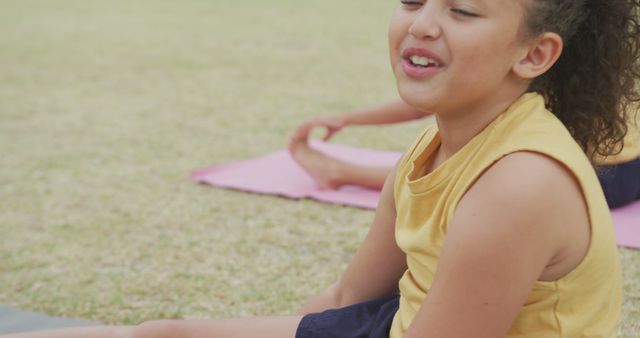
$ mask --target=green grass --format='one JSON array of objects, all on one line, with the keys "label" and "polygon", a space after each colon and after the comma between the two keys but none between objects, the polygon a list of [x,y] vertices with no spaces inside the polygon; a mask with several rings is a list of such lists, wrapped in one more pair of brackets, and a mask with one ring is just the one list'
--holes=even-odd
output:
[{"label": "green grass", "polygon": [[[371,211],[208,188],[191,183],[187,175],[194,168],[251,157],[284,147],[288,132],[305,117],[337,112],[396,98],[392,75],[387,64],[386,27],[394,3],[358,0],[260,1],[157,1],[5,0],[0,13],[0,233],[0,302],[49,314],[104,321],[108,323],[134,323],[153,318],[205,318],[288,313],[337,278],[363,237],[373,216]],[[400,126],[356,128],[337,136],[338,142],[383,149],[403,149],[421,129],[421,123]],[[625,300],[621,337],[637,337],[640,333],[640,252],[620,249],[625,271]]]}]

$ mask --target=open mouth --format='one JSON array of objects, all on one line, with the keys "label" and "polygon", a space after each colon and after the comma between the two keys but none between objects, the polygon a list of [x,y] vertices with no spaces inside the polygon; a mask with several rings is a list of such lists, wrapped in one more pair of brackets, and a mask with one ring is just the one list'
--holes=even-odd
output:
[{"label": "open mouth", "polygon": [[415,55],[411,55],[408,59],[413,66],[420,68],[436,67],[440,67],[441,66],[439,63],[432,59],[428,57]]},{"label": "open mouth", "polygon": [[446,65],[439,57],[436,53],[423,48],[405,48],[402,53],[402,67],[406,75],[412,78],[419,79],[430,77],[440,72]]}]

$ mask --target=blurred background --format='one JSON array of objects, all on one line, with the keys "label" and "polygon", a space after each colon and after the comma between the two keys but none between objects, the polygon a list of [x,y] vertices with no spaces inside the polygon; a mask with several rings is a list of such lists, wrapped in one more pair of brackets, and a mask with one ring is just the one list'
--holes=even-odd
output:
[{"label": "blurred background", "polygon": [[[335,113],[396,99],[394,80],[387,61],[386,30],[395,2],[355,0],[259,1],[149,0],[127,1],[33,0],[3,0],[0,19],[0,303],[54,315],[126,324],[157,318],[202,318],[289,313],[336,279],[366,233],[374,212],[307,201],[296,201],[211,188],[191,183],[189,173],[196,168],[258,156],[285,147],[289,132],[305,118]],[[404,150],[425,125],[424,121],[393,126],[353,128],[337,135],[334,142],[387,150]],[[623,337],[640,337],[640,253],[620,249],[625,269],[625,307],[620,332]]]}]

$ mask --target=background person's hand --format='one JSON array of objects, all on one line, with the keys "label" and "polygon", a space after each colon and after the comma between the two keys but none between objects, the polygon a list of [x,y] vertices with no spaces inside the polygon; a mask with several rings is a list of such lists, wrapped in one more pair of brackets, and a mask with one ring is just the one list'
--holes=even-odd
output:
[{"label": "background person's hand", "polygon": [[302,141],[306,142],[313,129],[317,127],[322,127],[326,128],[326,132],[323,138],[323,142],[329,140],[334,134],[342,129],[346,125],[346,121],[339,115],[331,115],[333,116],[311,118],[305,121],[296,128],[291,135],[289,143],[290,145]]}]

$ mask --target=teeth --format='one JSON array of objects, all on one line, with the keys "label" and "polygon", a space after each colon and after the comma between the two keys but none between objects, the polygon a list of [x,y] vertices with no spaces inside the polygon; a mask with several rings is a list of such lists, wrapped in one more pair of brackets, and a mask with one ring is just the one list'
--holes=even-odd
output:
[{"label": "teeth", "polygon": [[410,57],[410,61],[415,65],[425,67],[432,65],[433,66],[439,66],[437,62],[427,57],[414,55]]}]

